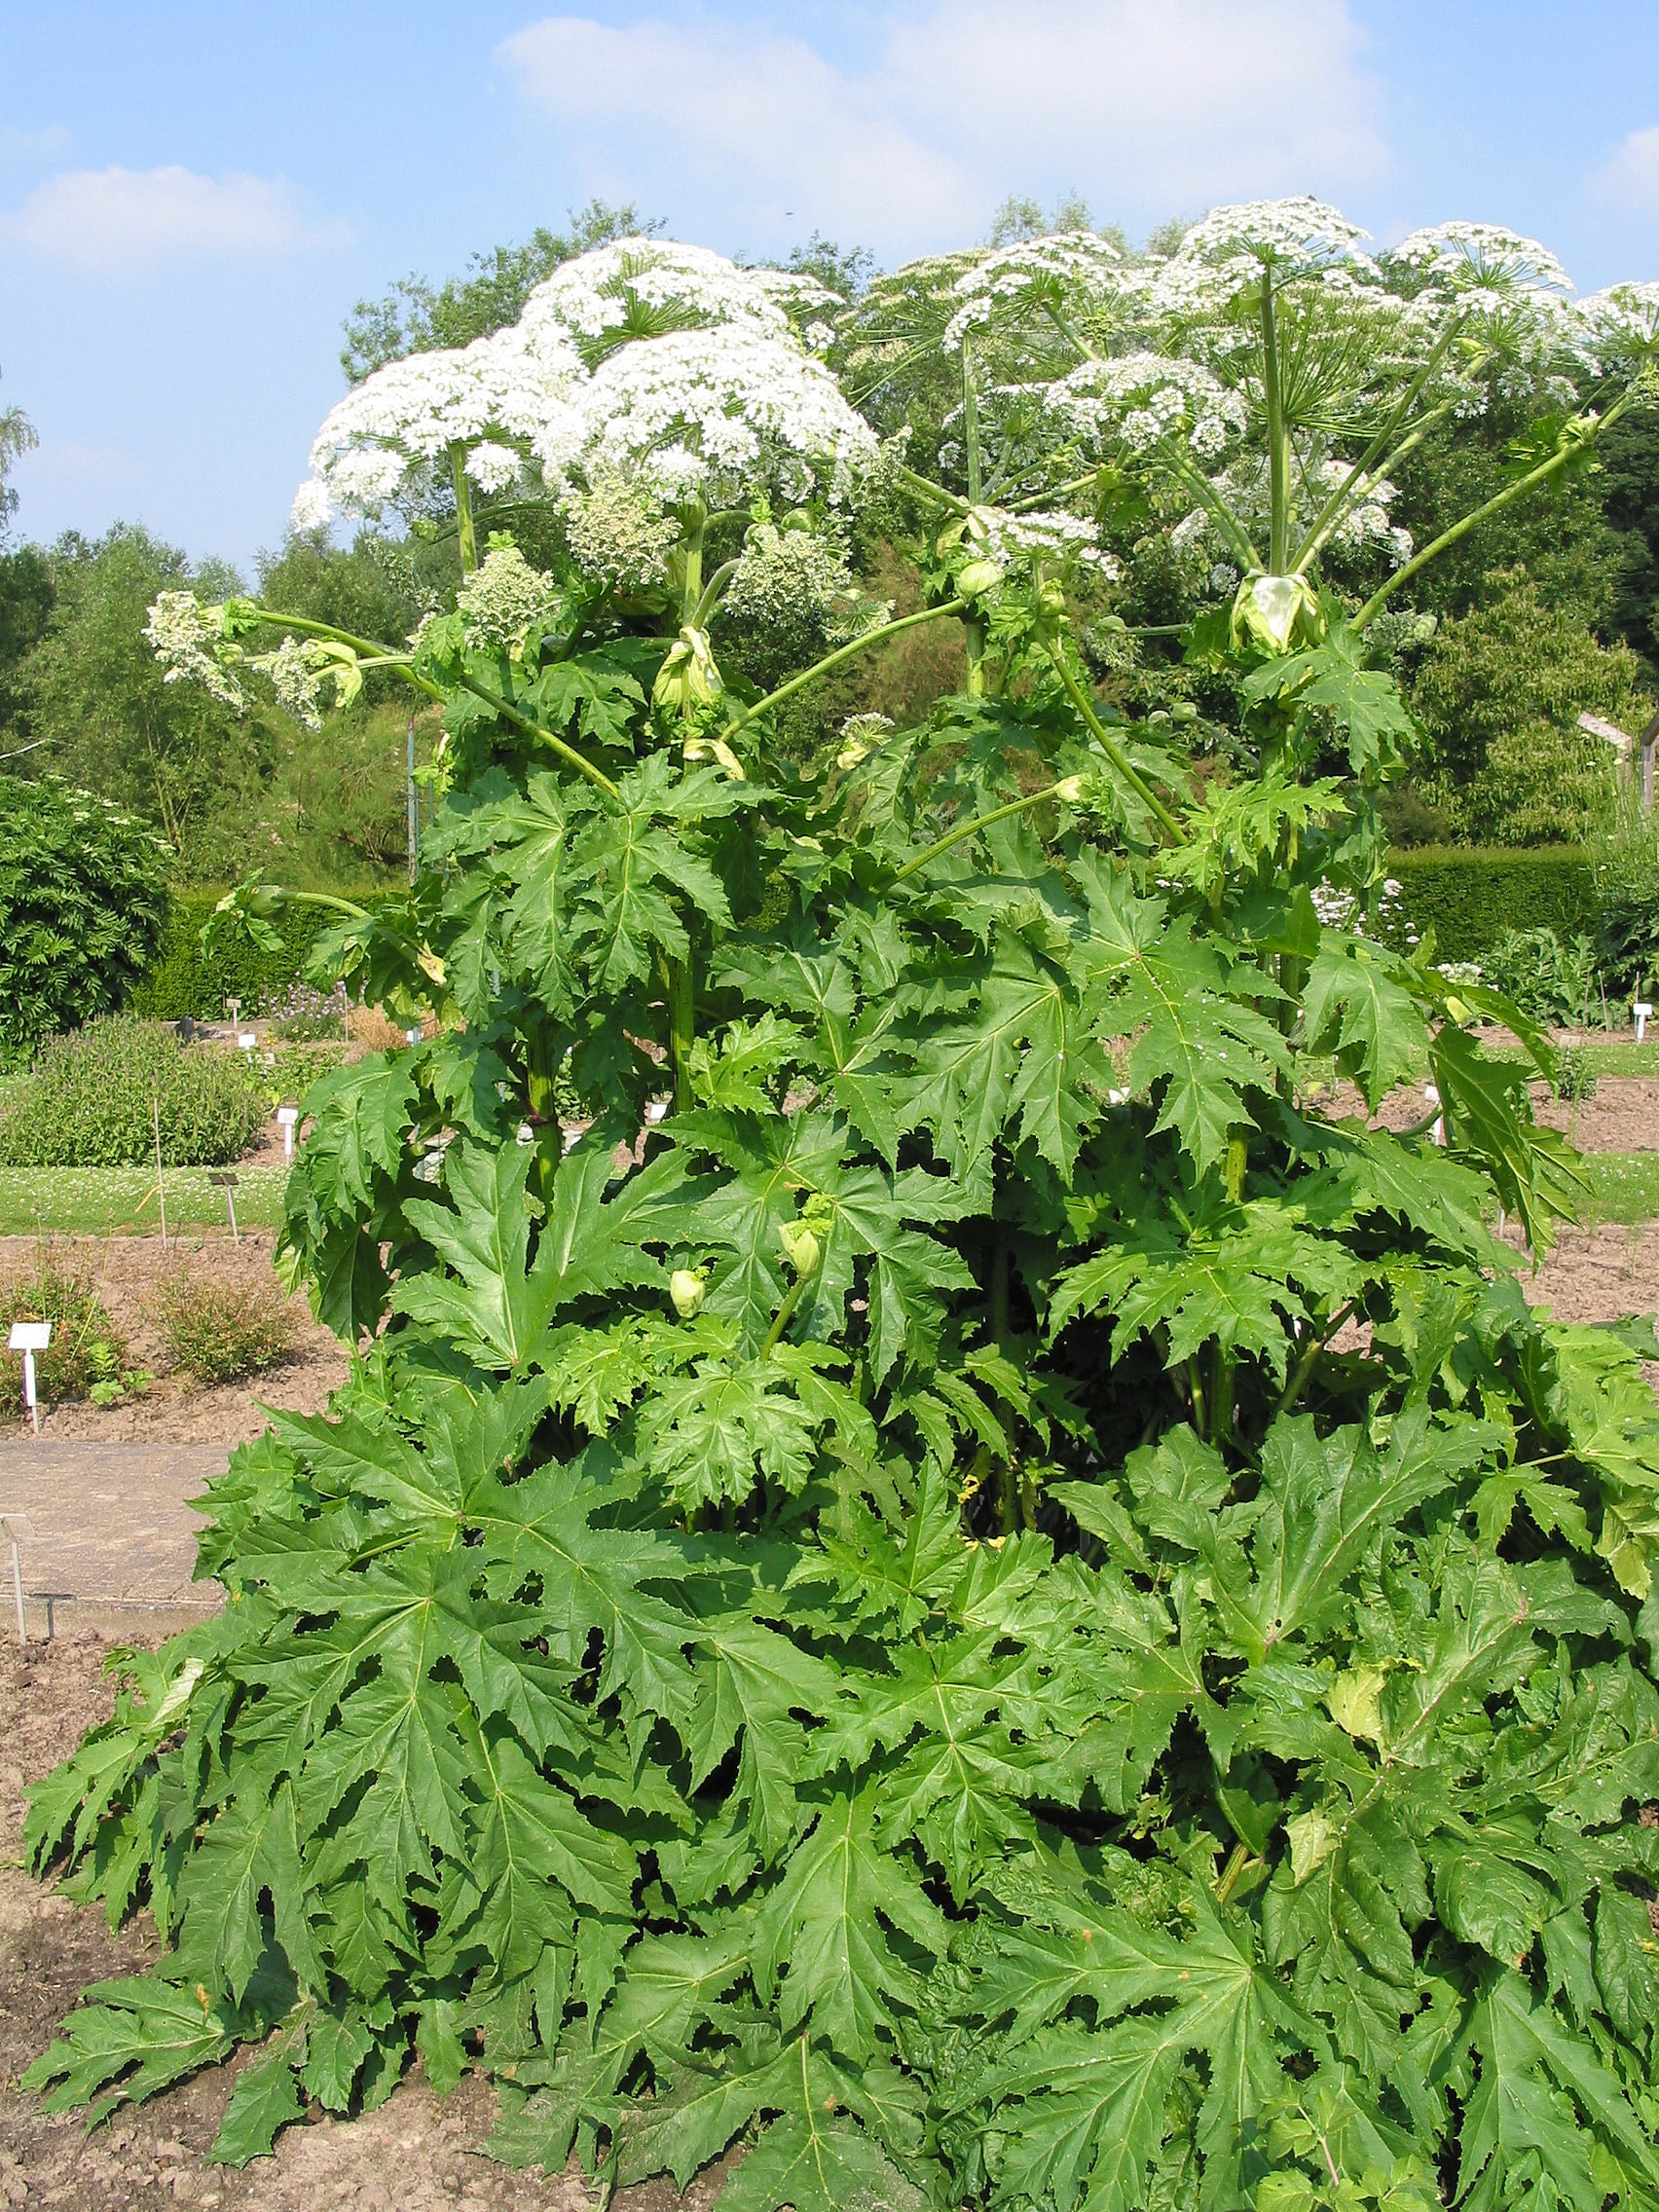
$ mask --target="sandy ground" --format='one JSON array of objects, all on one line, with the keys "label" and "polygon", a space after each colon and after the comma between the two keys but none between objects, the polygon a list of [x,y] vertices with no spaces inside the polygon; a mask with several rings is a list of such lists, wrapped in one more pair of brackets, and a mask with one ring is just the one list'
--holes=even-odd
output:
[{"label": "sandy ground", "polygon": [[[481,2077],[469,2074],[447,2100],[434,2095],[416,2067],[378,2113],[346,2121],[313,2113],[278,2138],[275,2155],[234,2172],[207,2157],[240,2059],[198,2076],[140,2107],[124,2107],[90,2136],[82,2113],[49,2115],[18,2080],[90,1981],[144,1971],[161,1948],[147,1911],[113,1935],[100,1911],[82,1907],[29,1878],[18,1864],[23,1785],[56,1764],[112,1704],[101,1640],[84,1636],[19,1648],[10,1637],[0,1641],[0,2206],[160,2207],[182,2205],[271,2208],[271,2212],[585,2212],[599,2197],[574,2168],[551,2180],[499,2167],[482,2150],[496,2120],[495,2094]],[[622,2212],[707,2212],[724,2175],[716,2167],[682,2197],[668,2180],[621,2192],[613,2200]]]}]

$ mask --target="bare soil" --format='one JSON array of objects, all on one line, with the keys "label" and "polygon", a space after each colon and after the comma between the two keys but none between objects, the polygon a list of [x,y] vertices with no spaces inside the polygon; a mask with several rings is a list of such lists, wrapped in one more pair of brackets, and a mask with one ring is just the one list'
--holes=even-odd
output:
[{"label": "bare soil", "polygon": [[[584,2212],[600,2199],[575,2167],[554,2178],[511,2172],[491,2160],[482,2149],[496,2122],[495,2094],[483,2077],[469,2073],[447,2100],[434,2095],[417,2067],[375,2114],[345,2120],[313,2113],[277,2139],[275,2155],[238,2171],[212,2163],[209,2155],[237,2071],[252,2053],[206,2071],[140,2107],[120,2107],[107,2124],[88,2135],[84,2113],[48,2114],[18,2081],[89,1982],[146,1970],[161,1951],[148,1912],[112,1934],[101,1911],[81,1906],[21,1871],[22,1788],[71,1752],[86,1727],[108,1715],[114,1693],[101,1671],[107,1648],[96,1636],[77,1636],[20,1648],[10,1636],[0,1642],[0,2206],[131,2207],[153,2212],[169,2205],[315,2212],[318,2206],[372,2212]],[[707,2212],[724,2177],[719,2166],[697,2180],[683,2197],[667,2179],[618,2193],[621,2212]]]},{"label": "bare soil", "polygon": [[[1558,1243],[1533,1272],[1523,1272],[1519,1280],[1530,1304],[1547,1306],[1557,1321],[1585,1324],[1604,1323],[1659,1309],[1659,1222],[1632,1226],[1606,1225],[1591,1230],[1561,1227]],[[1520,1249],[1520,1233],[1511,1225],[1503,1240]],[[1659,1382],[1659,1364],[1649,1369],[1649,1380]]]},{"label": "bare soil", "polygon": [[[147,1392],[104,1409],[79,1399],[42,1407],[42,1433],[64,1439],[237,1444],[259,1435],[265,1426],[262,1404],[312,1414],[346,1378],[347,1356],[333,1334],[314,1321],[303,1294],[289,1300],[295,1334],[291,1357],[244,1383],[203,1387],[184,1373],[171,1371],[153,1307],[157,1291],[174,1274],[219,1283],[277,1285],[271,1262],[276,1233],[266,1230],[243,1231],[239,1244],[225,1228],[170,1237],[165,1253],[160,1235],[0,1237],[0,1284],[33,1273],[45,1248],[58,1266],[78,1272],[93,1281],[111,1317],[127,1338],[130,1364],[157,1377]],[[0,1414],[0,1435],[19,1433],[20,1419]]]},{"label": "bare soil", "polygon": [[[1529,1086],[1535,1122],[1569,1134],[1579,1151],[1632,1153],[1659,1148],[1659,1078],[1601,1077],[1593,1095],[1577,1103],[1556,1098],[1549,1086],[1539,1081]],[[1398,1132],[1423,1124],[1435,1111],[1423,1086],[1401,1086],[1385,1095],[1371,1123]],[[1368,1117],[1364,1100],[1355,1087],[1343,1082],[1309,1093],[1309,1102],[1338,1119]]]}]

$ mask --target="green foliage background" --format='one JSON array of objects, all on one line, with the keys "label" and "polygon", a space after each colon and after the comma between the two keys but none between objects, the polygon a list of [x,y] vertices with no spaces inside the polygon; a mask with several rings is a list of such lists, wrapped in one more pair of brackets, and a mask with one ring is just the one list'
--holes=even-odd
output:
[{"label": "green foliage background", "polygon": [[44,1039],[122,1005],[160,940],[166,905],[165,860],[158,841],[145,825],[108,800],[52,778],[30,783],[0,775],[0,1058],[23,1056]]},{"label": "green foliage background", "polygon": [[9,1088],[0,1102],[0,1163],[15,1167],[112,1167],[154,1162],[158,1141],[164,1165],[221,1165],[240,1157],[270,1113],[262,1080],[238,1053],[183,1045],[166,1028],[118,1016],[99,1019],[69,1036],[50,1039],[42,1046],[27,1081]]}]

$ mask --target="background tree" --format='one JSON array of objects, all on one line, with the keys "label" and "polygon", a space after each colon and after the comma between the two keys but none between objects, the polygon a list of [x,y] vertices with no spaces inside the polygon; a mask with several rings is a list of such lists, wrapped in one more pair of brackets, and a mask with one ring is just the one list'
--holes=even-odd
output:
[{"label": "background tree", "polygon": [[472,255],[464,274],[436,284],[416,274],[400,279],[378,300],[358,300],[348,318],[341,363],[350,383],[356,384],[388,362],[421,350],[459,348],[515,321],[534,288],[565,262],[611,240],[634,235],[653,235],[662,229],[661,219],[642,217],[632,201],[615,207],[595,197],[582,210],[571,212],[565,233],[538,227],[524,244],[499,244]]},{"label": "background tree", "polygon": [[159,591],[193,584],[215,590],[236,589],[236,572],[213,562],[192,567],[180,551],[154,538],[140,525],[117,525],[97,540],[69,534],[53,548],[49,562],[53,599],[42,633],[14,679],[32,735],[46,742],[29,762],[115,799],[156,825],[170,845],[181,872],[208,879],[236,866],[251,821],[280,756],[279,727],[269,710],[241,719],[197,687],[166,682],[143,635],[147,608]]}]

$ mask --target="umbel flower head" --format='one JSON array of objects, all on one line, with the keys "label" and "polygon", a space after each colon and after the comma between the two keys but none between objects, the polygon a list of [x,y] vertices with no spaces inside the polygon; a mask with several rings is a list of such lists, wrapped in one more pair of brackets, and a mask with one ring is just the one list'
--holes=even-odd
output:
[{"label": "umbel flower head", "polygon": [[310,452],[312,476],[296,496],[292,517],[295,528],[312,528],[339,510],[375,515],[391,503],[427,500],[448,476],[452,452],[461,453],[468,476],[485,492],[500,492],[521,476],[527,445],[556,420],[586,373],[572,347],[548,345],[533,352],[515,329],[478,340],[466,348],[421,352],[387,364],[352,390],[326,416]]},{"label": "umbel flower head", "polygon": [[295,526],[310,527],[339,509],[375,513],[389,504],[427,503],[440,494],[458,458],[471,483],[487,494],[513,488],[557,498],[573,524],[572,552],[595,574],[644,582],[661,566],[663,510],[694,504],[732,505],[770,496],[796,503],[815,492],[845,501],[878,461],[878,442],[795,328],[832,297],[811,279],[744,269],[707,250],[651,240],[625,240],[572,260],[533,291],[517,323],[464,349],[415,354],[377,371],[329,413],[312,449],[313,476],[295,500]]}]

